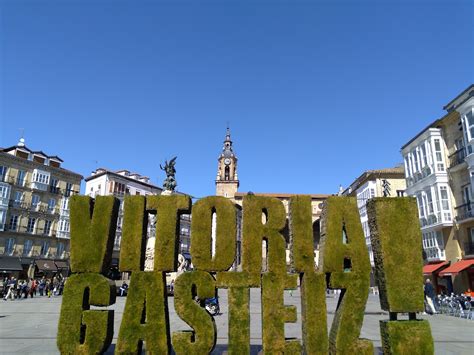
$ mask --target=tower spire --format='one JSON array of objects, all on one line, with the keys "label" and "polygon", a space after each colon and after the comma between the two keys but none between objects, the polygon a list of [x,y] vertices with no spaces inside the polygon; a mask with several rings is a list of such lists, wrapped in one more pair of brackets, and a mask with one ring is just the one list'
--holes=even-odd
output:
[{"label": "tower spire", "polygon": [[226,134],[221,154],[218,159],[218,169],[216,181],[216,195],[232,198],[234,197],[239,185],[239,182],[237,174],[237,158],[233,150],[230,129],[227,121]]}]

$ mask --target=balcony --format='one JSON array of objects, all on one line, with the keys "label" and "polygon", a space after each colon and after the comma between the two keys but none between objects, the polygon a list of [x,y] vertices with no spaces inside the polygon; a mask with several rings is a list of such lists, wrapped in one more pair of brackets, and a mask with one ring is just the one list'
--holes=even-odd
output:
[{"label": "balcony", "polygon": [[34,189],[43,191],[47,191],[49,185],[44,183],[36,182],[31,182],[30,185],[31,188]]},{"label": "balcony", "polygon": [[57,231],[57,238],[65,239],[69,239],[70,237],[70,232],[66,231]]},{"label": "balcony", "polygon": [[27,203],[17,200],[10,200],[9,204],[9,208],[10,207],[17,209],[27,210],[30,209],[31,205]]},{"label": "balcony", "polygon": [[474,255],[474,243],[469,242],[465,242],[467,243],[464,243],[464,251],[465,255]]},{"label": "balcony", "polygon": [[474,218],[474,203],[469,202],[459,206],[455,207],[455,209],[457,213],[456,221],[459,223],[463,223],[472,218]]},{"label": "balcony", "polygon": [[426,254],[426,258],[428,262],[441,261],[445,261],[446,259],[445,253],[444,249],[441,248],[436,246],[431,246],[433,247],[425,247],[424,250]]},{"label": "balcony", "polygon": [[440,211],[436,213],[428,215],[429,216],[425,218],[425,217],[420,218],[420,225],[422,228],[425,227],[433,225],[438,223],[442,223],[443,222]]},{"label": "balcony", "polygon": [[448,157],[449,161],[449,168],[451,169],[456,166],[464,162],[465,160],[466,154],[466,150],[463,146],[461,149],[459,149],[453,153],[453,154]]},{"label": "balcony", "polygon": [[0,197],[0,206],[8,207],[9,203],[9,199],[4,197]]}]

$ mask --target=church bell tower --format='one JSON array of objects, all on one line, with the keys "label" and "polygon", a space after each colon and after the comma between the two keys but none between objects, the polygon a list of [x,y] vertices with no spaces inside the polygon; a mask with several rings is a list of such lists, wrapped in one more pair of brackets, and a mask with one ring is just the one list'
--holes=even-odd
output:
[{"label": "church bell tower", "polygon": [[233,199],[237,190],[239,186],[239,182],[237,172],[237,160],[238,160],[233,151],[231,137],[229,128],[227,128],[226,135],[222,151],[218,159],[218,169],[216,181],[216,196],[222,196]]}]

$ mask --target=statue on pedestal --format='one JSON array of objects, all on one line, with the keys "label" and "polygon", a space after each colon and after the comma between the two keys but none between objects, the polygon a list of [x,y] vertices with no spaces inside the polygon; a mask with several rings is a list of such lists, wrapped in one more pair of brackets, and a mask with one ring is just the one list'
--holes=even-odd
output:
[{"label": "statue on pedestal", "polygon": [[173,157],[169,162],[165,160],[165,164],[164,168],[160,163],[160,169],[165,171],[167,177],[166,178],[163,183],[163,186],[166,192],[167,191],[174,192],[174,191],[177,186],[176,180],[175,177],[176,172],[175,165],[177,157]]}]

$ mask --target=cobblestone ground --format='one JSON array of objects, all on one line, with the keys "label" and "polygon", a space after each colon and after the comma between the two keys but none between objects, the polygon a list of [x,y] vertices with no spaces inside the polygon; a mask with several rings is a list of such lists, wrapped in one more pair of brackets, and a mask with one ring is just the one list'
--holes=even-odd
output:
[{"label": "cobblestone ground", "polygon": [[[53,298],[40,297],[31,299],[10,301],[0,301],[0,354],[57,354],[56,341],[57,325],[60,311],[61,297]],[[420,316],[430,322],[435,344],[436,354],[474,354],[474,321],[442,315]],[[380,310],[378,296],[370,295],[367,305],[361,337],[372,340],[376,348],[376,353],[380,353],[380,343],[379,320],[388,319],[388,314]],[[257,354],[261,349],[260,289],[251,289],[251,335],[252,353]],[[227,341],[227,295],[225,290],[220,290],[220,304],[222,314],[215,317],[218,332],[217,345],[213,354],[220,354],[225,353]],[[112,354],[124,308],[125,298],[117,298],[117,303],[110,308],[115,310],[114,341],[107,353]],[[190,329],[187,325],[179,319],[174,311],[173,298],[169,297],[171,331]],[[298,319],[300,319],[300,308],[299,291],[294,291],[292,297],[287,290],[285,296],[285,303],[289,305],[296,305],[298,309]],[[286,336],[301,338],[301,323],[286,325]],[[337,302],[336,298],[328,295],[327,299],[328,319],[328,326],[331,324]]]}]

